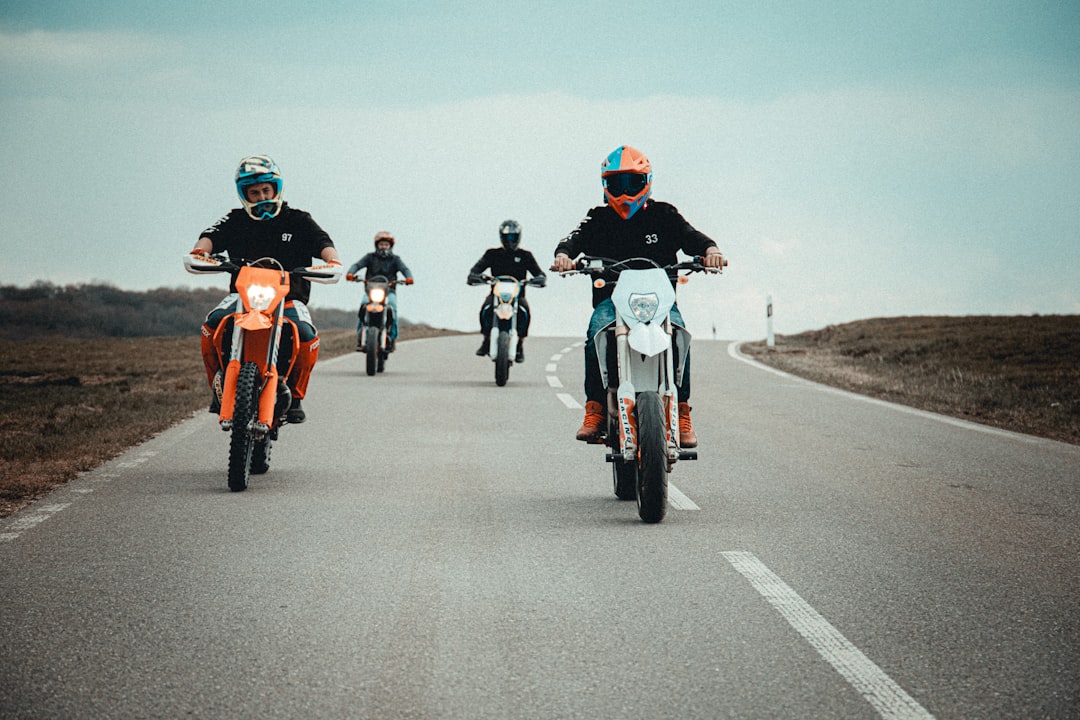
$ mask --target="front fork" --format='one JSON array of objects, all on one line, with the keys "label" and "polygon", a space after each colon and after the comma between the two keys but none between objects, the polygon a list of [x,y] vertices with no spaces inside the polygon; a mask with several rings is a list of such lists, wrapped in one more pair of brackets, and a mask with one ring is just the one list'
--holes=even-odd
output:
[{"label": "front fork", "polygon": [[[678,409],[674,381],[673,352],[669,349],[654,358],[644,358],[636,360],[628,341],[629,329],[626,325],[617,324],[614,331],[615,335],[618,385],[613,397],[609,397],[609,413],[614,412],[618,418],[619,450],[624,462],[636,462],[638,454],[636,404],[637,386],[650,390],[654,389],[659,395],[665,415],[665,443],[669,466],[680,458],[678,443]],[[671,334],[670,320],[664,320],[664,330],[670,338]]]},{"label": "front fork", "polygon": [[387,343],[387,324],[387,314],[385,310],[377,316],[379,319],[378,323],[371,322],[376,316],[365,309],[365,315],[361,328],[358,343],[360,347],[366,347],[366,341],[369,332],[378,332],[378,349],[380,352],[384,350]]},{"label": "front fork", "polygon": [[[240,368],[245,360],[255,362],[263,367],[263,378],[259,393],[258,412],[253,428],[257,436],[263,435],[273,426],[278,395],[279,376],[277,365],[282,327],[284,322],[284,303],[281,303],[275,312],[273,325],[269,331],[249,335],[234,318],[232,336],[230,344],[230,359],[225,368],[219,423],[223,430],[228,431],[232,429]],[[299,349],[298,332],[294,330],[292,359],[294,363]],[[262,355],[263,363],[259,363],[257,358],[244,358],[244,352]],[[237,314],[245,312],[238,299]]]}]

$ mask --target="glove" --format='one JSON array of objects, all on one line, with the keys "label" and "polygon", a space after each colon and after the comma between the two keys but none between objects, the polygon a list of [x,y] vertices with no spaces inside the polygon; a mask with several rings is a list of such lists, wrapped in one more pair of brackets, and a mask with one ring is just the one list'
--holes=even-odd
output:
[{"label": "glove", "polygon": [[482,275],[474,273],[469,273],[467,283],[470,285],[483,284],[483,279]]},{"label": "glove", "polygon": [[540,287],[546,287],[546,276],[539,276],[534,278],[534,282],[535,286]]},{"label": "glove", "polygon": [[328,261],[327,260],[328,264],[332,265],[341,266],[342,264],[340,260],[331,260]]},{"label": "glove", "polygon": [[414,279],[412,278],[406,278],[404,281],[406,285],[410,285],[414,284]]},{"label": "glove", "polygon": [[346,276],[346,280],[349,281],[354,281],[356,276],[352,273],[347,273]]}]

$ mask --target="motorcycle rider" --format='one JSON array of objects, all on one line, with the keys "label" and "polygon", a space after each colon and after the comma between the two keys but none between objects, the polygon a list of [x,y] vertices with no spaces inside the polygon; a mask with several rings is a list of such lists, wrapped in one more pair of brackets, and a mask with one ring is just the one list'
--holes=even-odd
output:
[{"label": "motorcycle rider", "polygon": [[[652,170],[650,160],[639,150],[624,144],[609,154],[602,164],[601,173],[605,204],[592,208],[574,231],[559,242],[555,250],[553,270],[563,272],[574,269],[574,259],[583,254],[619,260],[635,257],[648,258],[662,265],[677,263],[677,250],[693,256],[703,255],[706,267],[722,268],[723,257],[715,242],[689,224],[672,204],[651,200]],[[610,283],[593,290],[593,311],[588,328],[585,346],[585,418],[575,437],[583,441],[593,441],[603,432],[606,421],[606,399],[593,338],[603,328],[615,320],[615,310],[611,297],[615,286]],[[697,447],[697,438],[690,418],[690,358],[688,353],[678,391],[678,410],[681,448]],[[673,324],[685,327],[678,305],[672,307],[670,316]]]},{"label": "motorcycle rider", "polygon": [[[483,271],[490,269],[492,276],[511,276],[521,281],[527,280],[529,275],[541,279],[539,286],[546,284],[546,275],[540,268],[531,252],[520,248],[521,236],[521,226],[517,221],[509,219],[502,222],[499,227],[500,247],[489,248],[470,270],[467,281],[469,285],[481,284]],[[525,286],[521,285],[518,301],[516,364],[524,362],[523,342],[527,335],[530,322],[530,310],[525,295]],[[494,294],[488,293],[482,305],[479,316],[483,342],[475,354],[479,356],[488,355],[490,348],[490,337],[493,327],[491,310],[494,303]]]},{"label": "motorcycle rider", "polygon": [[[395,281],[399,273],[404,276],[406,285],[411,285],[414,281],[411,272],[402,259],[392,252],[396,241],[391,233],[382,230],[374,236],[374,251],[365,255],[348,269],[346,276],[347,281],[358,281],[377,276],[384,276],[390,281]],[[395,348],[395,341],[398,334],[398,318],[396,292],[392,285],[387,291],[387,302],[391,309],[392,322],[388,335],[388,352],[393,352]],[[358,314],[358,323],[357,330],[358,338],[357,351],[361,350],[360,341],[360,334],[363,322],[365,306],[369,303],[366,290]],[[365,274],[363,278],[356,277],[360,269],[365,269]]]},{"label": "motorcycle rider", "polygon": [[[254,260],[266,257],[278,260],[286,270],[310,265],[313,257],[328,263],[342,265],[332,239],[306,211],[290,207],[282,198],[283,181],[279,166],[267,155],[252,155],[241,160],[234,179],[243,207],[234,209],[201,233],[191,253],[196,256],[227,252],[232,260]],[[319,353],[319,337],[306,305],[310,295],[310,281],[303,278],[292,278],[283,314],[295,323],[299,337],[299,354],[286,381],[293,397],[286,418],[288,423],[302,423],[307,418],[301,404]],[[233,311],[237,298],[234,275],[229,295],[208,314],[202,327],[201,352],[213,396],[210,412],[220,412],[218,395],[223,379],[222,367],[213,340],[213,333],[224,318]],[[280,371],[287,367],[291,353],[291,325],[286,323],[278,363]]]}]

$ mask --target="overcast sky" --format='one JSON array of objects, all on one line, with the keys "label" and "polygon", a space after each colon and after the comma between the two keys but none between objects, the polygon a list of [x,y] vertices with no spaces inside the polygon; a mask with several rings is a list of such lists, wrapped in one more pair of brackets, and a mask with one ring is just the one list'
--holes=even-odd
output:
[{"label": "overcast sky", "polygon": [[[971,1],[690,2],[488,1],[454,3],[309,0],[301,3],[14,0],[0,4],[1,284],[108,282],[125,289],[214,286],[220,279],[186,275],[180,261],[203,229],[239,203],[232,180],[238,160],[248,154],[269,153],[283,169],[286,201],[310,212],[335,240],[347,265],[369,250],[376,231],[391,230],[418,283],[398,293],[403,317],[445,327],[473,330],[484,289],[464,285],[468,267],[496,240],[499,222],[512,217],[524,225],[523,243],[546,268],[555,246],[601,198],[599,164],[614,147],[630,143],[651,156],[655,198],[674,203],[691,223],[717,241],[732,263],[721,279],[698,276],[680,290],[680,307],[696,337],[763,338],[766,295],[774,296],[776,332],[789,333],[875,316],[1080,313],[1080,4],[1073,0]],[[555,279],[530,295],[537,334],[581,336],[589,313],[589,288],[582,278]],[[315,286],[311,304],[351,308],[359,301],[359,285]]]}]

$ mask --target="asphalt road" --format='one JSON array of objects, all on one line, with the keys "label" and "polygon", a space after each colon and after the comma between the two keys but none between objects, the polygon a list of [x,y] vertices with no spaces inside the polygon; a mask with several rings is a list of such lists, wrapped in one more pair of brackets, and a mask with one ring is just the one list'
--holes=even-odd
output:
[{"label": "asphalt road", "polygon": [[576,339],[533,338],[505,388],[495,386],[491,362],[474,356],[477,335],[403,342],[381,376],[366,377],[360,353],[319,364],[306,405],[309,421],[283,430],[269,470],[241,494],[225,489],[227,436],[202,412],[0,523],[0,718],[1080,718],[1080,447],[985,429],[836,392],[739,361],[725,342],[699,342],[693,356],[693,403],[701,459],[676,465],[671,508],[659,526],[640,523],[633,503],[615,500],[602,449],[572,440],[581,418],[581,351]]}]

